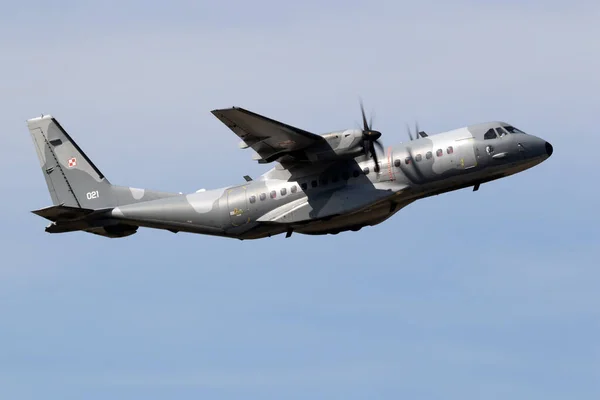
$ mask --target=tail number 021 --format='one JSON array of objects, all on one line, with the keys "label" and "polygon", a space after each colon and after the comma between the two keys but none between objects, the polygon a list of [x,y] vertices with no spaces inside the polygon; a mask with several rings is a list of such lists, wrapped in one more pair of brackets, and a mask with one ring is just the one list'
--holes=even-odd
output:
[{"label": "tail number 021", "polygon": [[96,189],[96,191],[87,192],[86,195],[87,199],[90,200],[100,198],[99,193]]}]

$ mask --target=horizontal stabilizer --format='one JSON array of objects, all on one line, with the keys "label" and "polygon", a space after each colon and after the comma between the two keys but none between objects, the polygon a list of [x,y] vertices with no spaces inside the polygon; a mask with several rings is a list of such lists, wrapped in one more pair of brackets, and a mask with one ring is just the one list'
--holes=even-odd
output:
[{"label": "horizontal stabilizer", "polygon": [[116,238],[128,236],[136,232],[138,228],[137,226],[122,223],[109,217],[107,213],[112,208],[97,210],[93,210],[59,205],[47,207],[39,210],[32,211],[32,212],[53,222],[46,227],[45,231],[49,233],[61,233],[79,231],[83,231],[111,238]]},{"label": "horizontal stabilizer", "polygon": [[74,220],[81,219],[85,217],[94,212],[94,210],[75,207],[58,205],[56,206],[51,206],[47,207],[37,210],[32,211],[32,213],[47,219],[54,222],[59,221]]}]

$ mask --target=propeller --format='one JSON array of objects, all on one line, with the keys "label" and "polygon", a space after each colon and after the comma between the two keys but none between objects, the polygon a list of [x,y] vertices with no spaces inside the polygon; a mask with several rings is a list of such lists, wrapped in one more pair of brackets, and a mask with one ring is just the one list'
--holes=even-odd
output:
[{"label": "propeller", "polygon": [[384,151],[383,145],[377,140],[382,136],[381,132],[372,129],[372,119],[371,117],[368,123],[367,120],[362,100],[360,100],[360,105],[363,124],[362,131],[363,147],[366,156],[370,154],[373,159],[375,164],[374,169],[376,173],[380,173],[380,167],[378,162],[377,155],[375,149],[376,145],[383,153]]},{"label": "propeller", "polygon": [[406,146],[406,149],[410,158],[412,167],[413,167],[415,176],[416,176],[417,180],[417,182],[422,182],[425,178],[425,177],[420,168],[413,154],[412,150],[410,146]]},{"label": "propeller", "polygon": [[[411,175],[415,177],[417,182],[422,182],[425,178],[425,177],[418,164],[413,154],[412,148],[408,144],[406,147],[411,163],[412,168],[407,168],[401,167],[405,173],[408,173],[407,176],[411,176]],[[411,130],[408,124],[406,124],[407,133],[411,141],[418,139],[422,136],[419,130],[418,122],[415,122],[415,136],[413,137]]]},{"label": "propeller", "polygon": [[415,122],[415,137],[413,138],[411,131],[411,130],[408,124],[406,124],[406,127],[408,135],[411,141],[419,138],[419,129],[418,124],[419,123]]}]

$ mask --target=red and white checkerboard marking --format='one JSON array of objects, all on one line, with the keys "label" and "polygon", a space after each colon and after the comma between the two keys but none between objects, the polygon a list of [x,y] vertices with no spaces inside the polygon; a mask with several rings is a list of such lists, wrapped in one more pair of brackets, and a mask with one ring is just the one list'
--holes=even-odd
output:
[{"label": "red and white checkerboard marking", "polygon": [[68,167],[71,168],[75,167],[77,164],[76,158],[75,157],[68,159]]}]

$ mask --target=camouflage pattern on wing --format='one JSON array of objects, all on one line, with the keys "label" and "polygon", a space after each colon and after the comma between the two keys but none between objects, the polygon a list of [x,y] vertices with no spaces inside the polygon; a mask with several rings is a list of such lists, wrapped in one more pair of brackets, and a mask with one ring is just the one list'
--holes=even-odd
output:
[{"label": "camouflage pattern on wing", "polygon": [[322,137],[303,130],[271,119],[238,107],[214,110],[211,112],[244,141],[240,147],[251,147],[258,155],[257,162],[262,163],[268,163],[286,156],[293,158],[306,159],[301,150],[326,142]]}]

